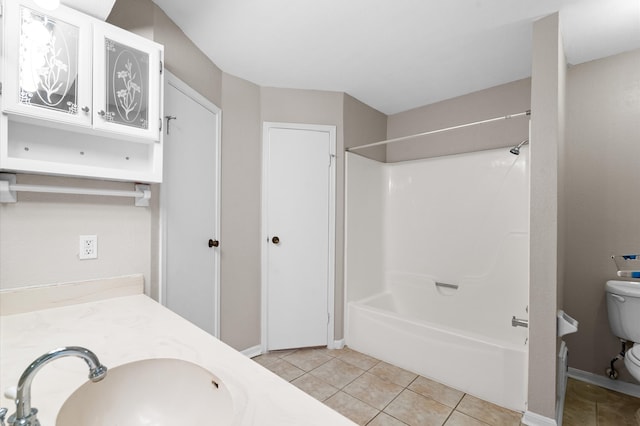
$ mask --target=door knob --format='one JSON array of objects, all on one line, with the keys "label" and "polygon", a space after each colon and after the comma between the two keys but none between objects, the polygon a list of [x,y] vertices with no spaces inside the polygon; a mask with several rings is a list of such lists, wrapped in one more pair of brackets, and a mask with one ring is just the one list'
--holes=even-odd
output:
[{"label": "door knob", "polygon": [[218,247],[219,245],[219,241],[217,240],[209,239],[208,244],[209,247]]},{"label": "door knob", "polygon": [[273,244],[279,244],[280,240],[278,236],[274,236],[271,241],[272,241]]}]

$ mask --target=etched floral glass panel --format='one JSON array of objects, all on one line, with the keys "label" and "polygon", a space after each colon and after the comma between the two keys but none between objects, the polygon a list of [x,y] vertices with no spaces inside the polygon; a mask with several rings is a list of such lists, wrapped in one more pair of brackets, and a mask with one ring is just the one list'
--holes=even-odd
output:
[{"label": "etched floral glass panel", "polygon": [[79,28],[70,24],[24,7],[20,11],[20,31],[18,64],[19,70],[19,103],[77,115],[78,89],[78,66]]},{"label": "etched floral glass panel", "polygon": [[106,112],[105,119],[112,122],[128,126],[144,129],[148,129],[148,118],[149,96],[148,92],[149,54],[130,47],[105,37],[106,61]]}]

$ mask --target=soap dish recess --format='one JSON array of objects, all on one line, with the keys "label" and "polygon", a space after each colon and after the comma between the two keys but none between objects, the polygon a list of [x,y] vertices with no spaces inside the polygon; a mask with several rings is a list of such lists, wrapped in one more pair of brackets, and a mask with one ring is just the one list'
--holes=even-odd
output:
[{"label": "soap dish recess", "polygon": [[579,323],[573,318],[567,314],[562,310],[558,310],[557,315],[557,333],[559,338],[567,334],[577,332]]}]

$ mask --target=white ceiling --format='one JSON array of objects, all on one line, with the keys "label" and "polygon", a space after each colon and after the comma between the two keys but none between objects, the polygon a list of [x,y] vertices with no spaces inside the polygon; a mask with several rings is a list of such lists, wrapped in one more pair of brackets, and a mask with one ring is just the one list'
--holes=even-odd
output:
[{"label": "white ceiling", "polygon": [[99,19],[104,20],[106,19],[113,7],[115,0],[93,0],[89,1],[83,0],[61,0],[61,3],[67,6],[93,16]]},{"label": "white ceiling", "polygon": [[532,25],[535,20],[559,10],[568,63],[576,64],[640,47],[640,0],[153,0],[217,66],[226,72],[263,86],[340,91],[345,92],[386,114],[391,114],[530,76]]}]

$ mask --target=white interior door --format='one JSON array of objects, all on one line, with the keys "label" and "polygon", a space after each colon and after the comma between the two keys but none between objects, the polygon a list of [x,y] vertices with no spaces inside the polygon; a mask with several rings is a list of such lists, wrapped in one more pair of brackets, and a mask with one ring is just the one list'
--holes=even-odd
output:
[{"label": "white interior door", "polygon": [[263,230],[264,234],[263,259],[263,298],[265,298],[263,320],[266,324],[266,345],[264,349],[269,350],[327,345],[332,337],[333,287],[334,171],[335,127],[291,124],[265,123],[264,136]]},{"label": "white interior door", "polygon": [[164,178],[162,183],[161,206],[163,225],[164,279],[164,293],[162,299],[165,306],[215,336],[219,336],[219,252],[217,238],[219,234],[219,155],[220,111],[217,107],[173,76],[166,77],[165,96]]}]

